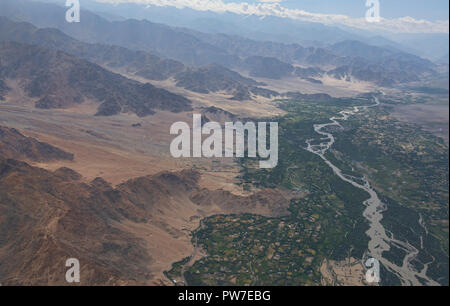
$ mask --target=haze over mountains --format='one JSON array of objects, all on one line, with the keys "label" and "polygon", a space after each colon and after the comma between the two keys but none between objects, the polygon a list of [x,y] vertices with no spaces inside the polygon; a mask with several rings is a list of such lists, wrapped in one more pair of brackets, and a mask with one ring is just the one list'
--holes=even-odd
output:
[{"label": "haze over mountains", "polygon": [[[82,41],[120,46],[136,50],[145,51],[179,61],[186,65],[201,66],[212,64],[218,64],[227,68],[250,73],[250,75],[276,79],[292,76],[295,65],[323,68],[329,76],[339,79],[367,81],[384,86],[390,86],[409,81],[413,81],[433,73],[434,64],[429,61],[401,51],[371,46],[355,41],[346,41],[326,48],[304,47],[298,44],[289,44],[257,41],[241,37],[222,34],[209,34],[183,28],[176,28],[143,20],[110,21],[87,11],[83,11],[83,22],[70,24],[65,21],[65,8],[52,4],[29,3],[22,0],[17,1],[5,0],[0,5],[0,13],[14,19],[30,22],[41,27],[54,27]],[[374,73],[366,73],[369,69]],[[266,58],[253,58],[254,56]]]},{"label": "haze over mountains", "polygon": [[[434,60],[438,60],[448,52],[449,37],[448,33],[424,34],[412,34],[377,32],[352,28],[344,26],[325,25],[318,22],[308,22],[270,16],[265,17],[240,15],[227,12],[219,13],[208,11],[200,11],[187,8],[180,9],[168,6],[149,6],[133,3],[122,3],[112,6],[107,3],[85,0],[82,5],[87,9],[91,10],[110,20],[122,20],[126,18],[147,19],[159,23],[180,27],[184,27],[213,34],[225,33],[231,35],[237,35],[256,40],[286,43],[298,43],[304,46],[312,46],[321,47],[347,40],[357,40],[375,46],[392,48],[408,52]],[[364,4],[363,0],[359,7],[353,3],[354,9],[362,15],[364,11]],[[388,13],[385,4],[383,4],[383,15]],[[343,7],[348,7],[349,3],[343,3]],[[59,0],[47,0],[52,3]]]},{"label": "haze over mountains", "polygon": [[275,96],[279,93],[257,87],[264,84],[242,76],[238,73],[216,64],[212,64],[202,67],[187,67],[179,61],[164,59],[143,51],[132,50],[122,47],[100,44],[85,43],[74,39],[55,29],[39,29],[28,23],[15,22],[0,16],[0,26],[3,30],[0,34],[0,41],[12,41],[43,46],[55,50],[60,50],[70,54],[113,69],[118,69],[152,80],[162,81],[172,77],[176,80],[176,85],[193,91],[203,93],[223,91],[233,95],[237,99],[250,99],[252,94],[267,96]]}]

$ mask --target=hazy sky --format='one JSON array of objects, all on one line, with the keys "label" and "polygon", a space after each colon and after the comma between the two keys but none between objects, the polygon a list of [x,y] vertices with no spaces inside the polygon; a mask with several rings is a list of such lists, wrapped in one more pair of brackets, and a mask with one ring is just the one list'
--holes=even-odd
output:
[{"label": "hazy sky", "polygon": [[[424,19],[432,21],[449,19],[449,0],[380,0],[381,13],[384,18],[396,18],[408,16],[418,19]],[[315,13],[338,14],[344,14],[351,17],[356,18],[360,17],[365,14],[365,0],[285,0],[281,2],[285,7],[303,9]],[[243,1],[229,0],[223,2],[245,2]],[[246,1],[250,3],[261,2],[260,1]]]},{"label": "hazy sky", "polygon": [[272,16],[329,24],[337,24],[362,29],[378,31],[387,31],[401,33],[449,33],[448,13],[449,7],[448,0],[379,0],[381,21],[376,23],[370,23],[364,18],[367,10],[366,0],[96,0],[97,2],[118,3],[138,3],[153,6],[167,6],[181,8],[189,8],[202,11],[227,12],[246,15]]}]

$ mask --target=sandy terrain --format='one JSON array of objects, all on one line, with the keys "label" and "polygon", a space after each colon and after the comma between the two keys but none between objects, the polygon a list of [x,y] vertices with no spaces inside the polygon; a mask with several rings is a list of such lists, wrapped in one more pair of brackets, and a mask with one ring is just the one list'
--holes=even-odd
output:
[{"label": "sandy terrain", "polygon": [[322,275],[322,285],[333,286],[368,286],[367,282],[365,280],[365,275],[366,271],[361,261],[354,258],[349,258],[348,260],[342,261],[332,261],[324,260],[320,268],[320,271]]},{"label": "sandy terrain", "polygon": [[421,126],[426,130],[431,132],[437,136],[442,137],[448,145],[449,141],[449,105],[416,104],[412,104],[410,105],[400,105],[396,106],[392,115],[402,121],[415,123]]},{"label": "sandy terrain", "polygon": [[[178,121],[192,123],[192,113],[181,113],[177,114],[161,111],[151,116],[140,118],[133,114],[124,114],[108,117],[95,117],[96,105],[88,102],[70,109],[58,110],[44,110],[33,108],[33,102],[16,92],[13,96],[8,97],[8,101],[0,104],[0,124],[9,127],[19,129],[24,135],[34,137],[41,141],[49,143],[75,155],[74,161],[60,161],[48,163],[32,163],[33,165],[52,170],[65,166],[73,169],[83,175],[85,180],[89,181],[97,177],[102,177],[107,181],[115,185],[134,177],[144,176],[167,170],[175,171],[188,168],[195,168],[205,172],[211,171],[212,184],[203,179],[205,186],[210,187],[214,186],[228,190],[237,189],[230,179],[238,172],[237,165],[233,159],[224,159],[214,161],[210,159],[175,159],[169,154],[170,143],[175,136],[169,133],[171,124]],[[141,124],[134,128],[132,124]]]},{"label": "sandy terrain", "polygon": [[[339,80],[326,76],[320,78],[316,78],[324,84],[315,84],[303,79],[295,77],[285,78],[278,80],[251,77],[255,80],[267,84],[265,88],[277,91],[277,92],[281,93],[293,91],[293,92],[297,91],[305,94],[326,93],[333,97],[351,97],[362,93],[374,91],[375,87],[371,83],[358,81],[356,82],[348,82],[344,80]],[[241,74],[247,77],[251,76],[241,72]]]}]

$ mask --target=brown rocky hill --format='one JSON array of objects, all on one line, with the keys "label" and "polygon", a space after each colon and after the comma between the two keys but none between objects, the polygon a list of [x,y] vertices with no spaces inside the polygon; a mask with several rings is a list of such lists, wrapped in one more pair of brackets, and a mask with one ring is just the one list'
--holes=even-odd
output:
[{"label": "brown rocky hill", "polygon": [[7,158],[11,158],[23,160],[28,160],[38,162],[44,162],[54,160],[73,160],[74,156],[73,154],[66,152],[58,148],[43,142],[41,142],[31,137],[26,137],[17,130],[13,128],[9,128],[0,126],[0,157]]},{"label": "brown rocky hill", "polygon": [[207,66],[198,68],[188,68],[181,72],[176,74],[175,77],[176,85],[195,92],[207,94],[206,93],[223,91],[233,95],[233,100],[250,100],[252,94],[270,98],[279,95],[279,93],[259,87],[260,86],[265,86],[265,84],[243,76],[238,73],[216,64],[212,64]]},{"label": "brown rocky hill", "polygon": [[0,44],[0,79],[14,79],[19,81],[28,96],[37,99],[36,107],[43,108],[66,108],[83,103],[86,99],[91,99],[99,103],[97,115],[113,115],[123,112],[132,112],[142,117],[154,113],[154,109],[166,110],[176,112],[191,110],[191,101],[181,96],[149,84],[143,84],[111,72],[97,65],[59,51],[54,51],[35,46],[12,42],[5,42]]},{"label": "brown rocky hill", "polygon": [[11,159],[0,158],[0,255],[0,282],[4,285],[65,285],[65,261],[69,258],[78,258],[81,268],[81,285],[157,284],[164,283],[163,269],[169,268],[171,263],[187,255],[185,250],[178,255],[176,246],[182,242],[189,247],[190,236],[182,230],[190,220],[214,213],[259,213],[267,215],[287,214],[288,200],[275,190],[260,192],[250,197],[238,196],[222,190],[211,191],[198,186],[199,172],[188,170],[174,173],[164,172],[156,175],[132,179],[114,188],[100,177],[88,183],[80,181],[80,175],[69,169],[62,168],[52,172]]},{"label": "brown rocky hill", "polygon": [[140,219],[137,207],[125,207],[112,189],[99,180],[86,184],[71,180],[69,176],[65,177],[26,164],[20,161],[0,159],[0,166],[0,242],[0,282],[5,285],[65,284],[65,261],[69,258],[75,257],[82,263],[81,274],[87,284],[116,284],[119,279],[142,281],[146,279],[150,273],[144,264],[150,259],[136,238],[111,226],[113,220],[119,221],[125,217]]},{"label": "brown rocky hill", "polygon": [[215,122],[219,122],[223,124],[226,122],[234,121],[238,119],[238,118],[239,117],[234,114],[214,106],[210,106],[210,107],[201,108],[202,120],[204,122],[209,122],[213,121]]}]

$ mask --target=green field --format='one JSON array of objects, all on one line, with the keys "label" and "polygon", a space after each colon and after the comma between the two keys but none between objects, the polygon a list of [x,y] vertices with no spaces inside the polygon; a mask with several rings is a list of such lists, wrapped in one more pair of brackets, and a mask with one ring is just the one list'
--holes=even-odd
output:
[{"label": "green field", "polygon": [[[248,190],[256,187],[283,188],[297,191],[303,195],[291,201],[289,217],[273,218],[251,215],[214,216],[203,220],[203,226],[193,233],[193,240],[206,250],[208,255],[187,268],[184,276],[189,285],[319,285],[321,278],[319,268],[324,259],[342,260],[351,257],[362,259],[364,253],[367,249],[368,238],[365,233],[368,228],[367,222],[362,215],[365,208],[363,201],[368,198],[368,194],[337,177],[321,158],[305,150],[307,139],[320,137],[314,132],[313,124],[327,122],[330,117],[351,106],[371,104],[369,99],[334,99],[327,102],[303,101],[279,101],[280,105],[289,114],[278,119],[280,127],[279,165],[269,170],[255,167],[255,160],[242,158],[241,185]],[[374,186],[388,208],[384,215],[383,224],[394,236],[408,241],[420,250],[419,257],[411,263],[418,268],[423,268],[423,264],[432,261],[427,274],[443,284],[448,284],[448,148],[441,139],[437,138],[415,126],[401,123],[392,118],[384,107],[380,106],[354,116],[344,123],[344,130],[333,130],[337,141],[326,157],[346,173],[358,177],[365,175]],[[400,263],[404,255],[401,249],[393,248],[384,256],[393,262]],[[383,285],[398,285],[399,281],[396,276],[383,269]],[[424,233],[424,228],[418,223],[421,215],[428,233]],[[419,234],[424,237],[422,250]]]}]

